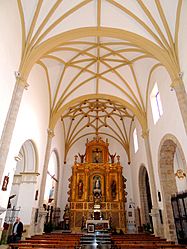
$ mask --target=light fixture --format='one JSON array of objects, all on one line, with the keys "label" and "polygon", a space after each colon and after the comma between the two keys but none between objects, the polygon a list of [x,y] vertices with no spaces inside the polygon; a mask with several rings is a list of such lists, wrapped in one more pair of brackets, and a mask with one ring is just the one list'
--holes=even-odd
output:
[{"label": "light fixture", "polygon": [[182,170],[184,169],[178,169],[175,174],[175,176],[177,176],[180,180],[186,177],[186,173]]},{"label": "light fixture", "polygon": [[175,174],[176,178],[177,177],[181,180],[186,177],[186,174],[183,169],[179,168],[178,153],[178,151],[176,147],[176,154],[175,152],[176,156],[177,168],[178,168]]}]

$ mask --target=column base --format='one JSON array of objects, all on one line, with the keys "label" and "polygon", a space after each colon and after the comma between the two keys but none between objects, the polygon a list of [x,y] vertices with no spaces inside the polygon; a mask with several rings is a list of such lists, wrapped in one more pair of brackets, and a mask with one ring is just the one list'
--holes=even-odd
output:
[{"label": "column base", "polygon": [[152,218],[153,224],[154,234],[155,236],[159,236],[159,237],[163,236],[162,229],[163,231],[160,220],[159,209],[157,208],[152,208],[151,211],[150,215]]}]

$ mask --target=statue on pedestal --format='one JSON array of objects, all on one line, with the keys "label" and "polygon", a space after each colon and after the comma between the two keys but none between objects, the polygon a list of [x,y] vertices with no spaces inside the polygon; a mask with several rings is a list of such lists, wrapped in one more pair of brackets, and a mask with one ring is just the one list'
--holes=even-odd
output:
[{"label": "statue on pedestal", "polygon": [[81,198],[83,194],[83,183],[82,179],[80,179],[78,185],[78,197]]},{"label": "statue on pedestal", "polygon": [[93,193],[95,197],[101,196],[101,181],[99,176],[95,176],[94,179],[94,186]]},{"label": "statue on pedestal", "polygon": [[112,165],[113,164],[115,159],[116,153],[115,154],[111,154],[109,152],[109,154],[111,161]]},{"label": "statue on pedestal", "polygon": [[114,179],[111,184],[111,195],[114,200],[116,197],[116,182]]},{"label": "statue on pedestal", "polygon": [[65,230],[69,230],[70,228],[70,209],[67,203],[64,210],[63,220],[64,218],[64,228]]},{"label": "statue on pedestal", "polygon": [[86,154],[82,154],[78,153],[78,154],[80,158],[80,162],[83,163],[84,163],[84,158]]}]

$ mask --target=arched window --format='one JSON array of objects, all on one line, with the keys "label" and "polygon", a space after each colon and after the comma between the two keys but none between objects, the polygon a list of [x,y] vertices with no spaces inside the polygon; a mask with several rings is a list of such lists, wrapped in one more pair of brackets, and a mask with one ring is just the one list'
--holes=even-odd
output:
[{"label": "arched window", "polygon": [[152,90],[150,97],[151,104],[153,117],[154,125],[159,120],[163,113],[163,110],[161,100],[160,94],[157,83],[156,82]]},{"label": "arched window", "polygon": [[139,146],[138,145],[138,140],[136,127],[133,132],[133,136],[134,148],[134,150],[135,154],[138,150]]}]

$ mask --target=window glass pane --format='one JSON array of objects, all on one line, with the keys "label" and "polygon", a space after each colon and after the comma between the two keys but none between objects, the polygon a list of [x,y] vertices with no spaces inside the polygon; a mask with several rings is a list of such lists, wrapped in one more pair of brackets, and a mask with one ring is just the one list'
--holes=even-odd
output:
[{"label": "window glass pane", "polygon": [[134,145],[134,149],[135,153],[137,152],[138,148],[138,142],[137,133],[136,129],[134,129],[133,134]]},{"label": "window glass pane", "polygon": [[150,98],[152,111],[154,123],[155,124],[159,119],[162,115],[163,114],[163,110],[160,96],[160,93],[158,89],[157,83],[156,82],[151,93]]},{"label": "window glass pane", "polygon": [[156,96],[157,110],[158,108],[159,117],[162,116],[163,112],[161,101],[160,97],[160,93],[158,92]]}]

